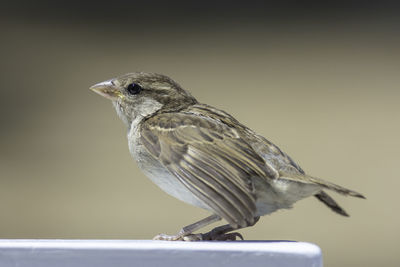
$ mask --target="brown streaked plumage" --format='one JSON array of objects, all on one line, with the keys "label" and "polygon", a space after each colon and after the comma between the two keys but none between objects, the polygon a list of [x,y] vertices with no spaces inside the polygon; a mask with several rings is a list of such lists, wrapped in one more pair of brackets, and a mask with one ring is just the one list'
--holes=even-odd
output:
[{"label": "brown streaked plumage", "polygon": [[[253,225],[258,221],[258,217],[280,209],[291,208],[296,201],[313,195],[334,211],[345,216],[349,216],[323,189],[329,189],[344,195],[364,198],[359,193],[308,175],[287,155],[275,145],[242,124],[225,112],[210,106],[198,103],[193,96],[168,77],[160,74],[138,72],[127,74],[93,86],[91,89],[112,100],[118,114],[128,127],[128,140],[130,151],[143,172],[164,191],[190,204],[209,210],[214,214],[203,220],[183,228],[179,234],[174,236],[160,235],[155,238],[166,240],[203,240],[208,239],[217,240],[236,239],[241,234],[229,233],[233,230]],[[193,232],[221,218],[229,223],[206,234],[194,234]]]}]

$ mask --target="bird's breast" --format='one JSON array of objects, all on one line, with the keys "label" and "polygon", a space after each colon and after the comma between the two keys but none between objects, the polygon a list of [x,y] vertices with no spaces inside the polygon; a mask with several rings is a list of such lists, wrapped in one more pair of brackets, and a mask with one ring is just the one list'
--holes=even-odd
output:
[{"label": "bird's breast", "polygon": [[142,172],[154,183],[164,191],[170,195],[176,198],[189,204],[209,210],[211,210],[204,202],[199,199],[182,184],[177,177],[170,173],[166,167],[157,159],[152,156],[147,150],[140,140],[140,133],[138,130],[136,125],[132,125],[132,126],[128,134],[128,138],[129,148],[131,154],[137,163]]}]

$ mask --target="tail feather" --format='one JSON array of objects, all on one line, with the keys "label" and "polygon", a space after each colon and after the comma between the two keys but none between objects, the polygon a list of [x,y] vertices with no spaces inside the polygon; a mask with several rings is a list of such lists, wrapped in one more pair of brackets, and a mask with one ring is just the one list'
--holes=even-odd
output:
[{"label": "tail feather", "polygon": [[335,200],[328,195],[328,194],[323,191],[318,192],[320,193],[315,194],[315,197],[326,205],[333,211],[343,216],[349,217],[349,214],[337,204]]},{"label": "tail feather", "polygon": [[332,190],[343,195],[361,198],[365,199],[365,197],[361,194],[357,192],[343,187],[323,180],[322,179],[309,176],[307,176],[310,180],[312,182],[318,184],[327,189]]},{"label": "tail feather", "polygon": [[320,185],[322,187],[326,189],[332,190],[343,195],[361,198],[365,199],[365,197],[361,194],[357,192],[343,187],[329,182],[316,177],[314,177],[304,174],[297,174],[280,172],[280,178],[294,181],[304,183],[308,183]]}]

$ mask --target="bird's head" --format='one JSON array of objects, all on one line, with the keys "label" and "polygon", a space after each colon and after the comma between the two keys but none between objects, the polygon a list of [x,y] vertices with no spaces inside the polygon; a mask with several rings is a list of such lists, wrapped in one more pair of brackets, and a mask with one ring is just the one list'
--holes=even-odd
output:
[{"label": "bird's head", "polygon": [[196,99],[188,92],[182,88],[178,84],[168,77],[160,74],[139,72],[127,74],[93,85],[90,89],[112,101],[121,119],[129,126],[135,118],[140,119],[153,114],[160,110],[171,111],[178,110],[197,103]]}]

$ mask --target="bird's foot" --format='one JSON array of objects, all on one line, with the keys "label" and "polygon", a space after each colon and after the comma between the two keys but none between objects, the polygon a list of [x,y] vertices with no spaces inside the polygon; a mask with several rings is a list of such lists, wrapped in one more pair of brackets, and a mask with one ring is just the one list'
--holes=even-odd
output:
[{"label": "bird's foot", "polygon": [[173,235],[159,234],[153,238],[153,240],[172,241],[199,241],[203,240],[202,238],[202,234],[185,234],[187,235],[181,234]]},{"label": "bird's foot", "polygon": [[235,241],[239,239],[244,240],[243,236],[239,233],[238,232],[228,233],[217,231],[211,230],[213,231],[208,232],[204,234],[187,234],[183,235],[183,234],[172,235],[160,234],[154,237],[153,240],[174,241]]},{"label": "bird's foot", "polygon": [[202,240],[215,241],[235,241],[239,239],[242,240],[244,240],[243,236],[238,232],[226,233],[212,230],[212,231],[209,232],[204,234],[201,234],[202,238]]}]

